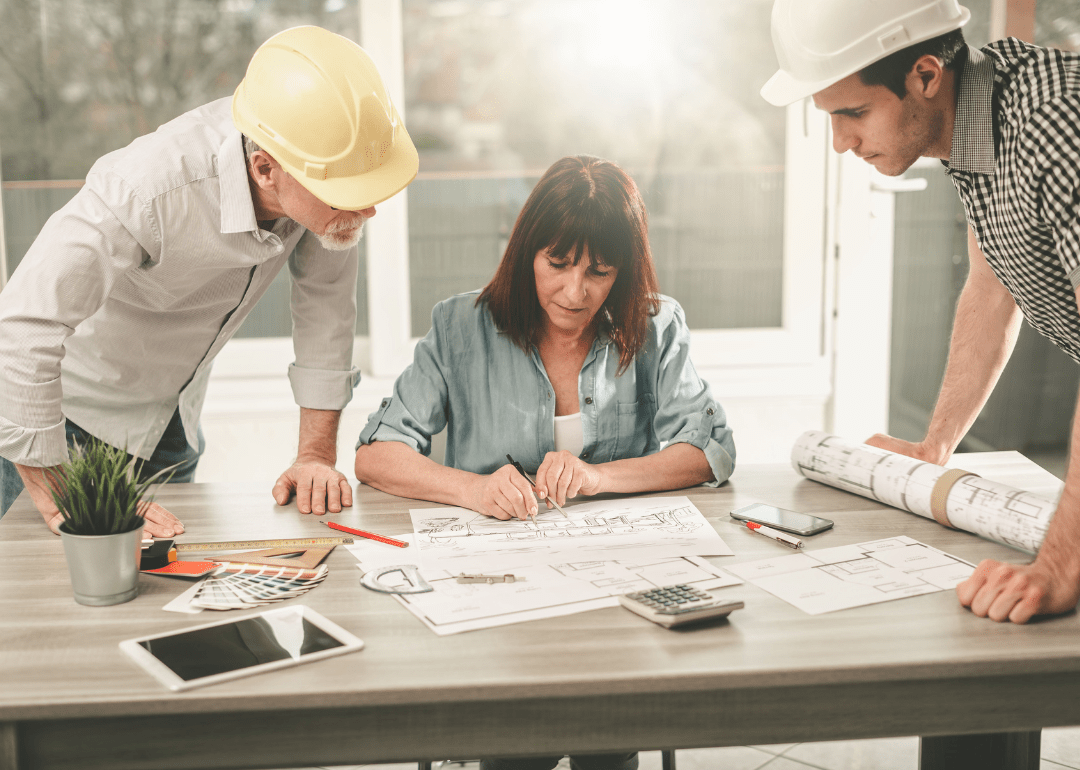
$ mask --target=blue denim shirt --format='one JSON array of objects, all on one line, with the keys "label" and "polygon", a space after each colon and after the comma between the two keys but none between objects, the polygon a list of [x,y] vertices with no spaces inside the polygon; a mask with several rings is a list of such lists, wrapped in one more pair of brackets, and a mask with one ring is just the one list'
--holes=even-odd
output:
[{"label": "blue denim shirt", "polygon": [[[445,465],[486,475],[505,465],[507,452],[532,473],[554,447],[555,397],[538,351],[525,352],[499,331],[485,305],[476,306],[478,290],[447,299],[434,307],[430,333],[416,345],[414,361],[397,379],[392,396],[383,400],[360,434],[358,446],[376,441],[401,441],[427,456],[431,450],[431,436],[448,427]],[[659,314],[649,320],[648,341],[624,373],[616,378],[619,360],[617,347],[601,333],[583,363],[578,385],[584,444],[580,458],[594,464],[652,454],[669,444],[686,442],[704,451],[715,477],[709,486],[718,486],[734,472],[735,447],[722,408],[712,397],[708,386],[697,374],[689,358],[689,332],[682,309],[675,300],[662,296]]]}]

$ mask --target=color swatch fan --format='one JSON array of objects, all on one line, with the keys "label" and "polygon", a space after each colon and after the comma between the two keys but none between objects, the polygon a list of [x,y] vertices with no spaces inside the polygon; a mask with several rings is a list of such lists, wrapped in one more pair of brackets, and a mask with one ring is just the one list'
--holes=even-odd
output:
[{"label": "color swatch fan", "polygon": [[206,609],[223,610],[254,607],[298,597],[320,584],[329,572],[326,564],[314,569],[233,563],[225,563],[203,580],[191,602],[192,606]]}]

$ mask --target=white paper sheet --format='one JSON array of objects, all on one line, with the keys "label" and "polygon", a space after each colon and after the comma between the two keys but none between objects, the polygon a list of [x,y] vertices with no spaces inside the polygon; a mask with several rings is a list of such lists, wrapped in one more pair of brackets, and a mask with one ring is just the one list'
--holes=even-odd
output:
[{"label": "white paper sheet", "polygon": [[[817,431],[807,431],[797,441],[792,450],[792,463],[796,471],[808,478],[932,519],[930,500],[934,484],[949,469]],[[1047,526],[1056,509],[1056,503],[1029,492],[974,476],[968,476],[959,480],[952,488],[945,501],[945,509],[949,520],[954,527],[1021,550],[1036,552],[1045,535]]]},{"label": "white paper sheet", "polygon": [[[728,575],[700,557],[664,557],[653,560],[628,560],[515,567],[511,572],[520,580],[514,583],[458,583],[455,575],[443,570],[422,569],[420,574],[435,588],[431,593],[392,595],[438,636],[538,619],[561,616],[617,605],[621,593],[678,583],[692,584],[705,590],[740,584],[741,580]],[[409,563],[399,552],[396,556],[365,542],[357,542],[347,548],[360,560],[359,568],[364,571]],[[380,582],[392,586],[400,573],[387,573]]]},{"label": "white paper sheet", "polygon": [[466,509],[446,507],[410,510],[421,566],[430,569],[444,569],[453,573],[513,570],[523,566],[587,561],[635,560],[682,556],[717,556],[734,554],[716,531],[686,496],[595,501],[566,506],[567,519],[555,510],[547,511],[541,502],[537,521],[499,520]]},{"label": "white paper sheet", "polygon": [[748,562],[724,567],[730,572],[763,589],[809,614],[814,615],[951,589],[971,575],[974,569],[972,564],[904,536]]}]

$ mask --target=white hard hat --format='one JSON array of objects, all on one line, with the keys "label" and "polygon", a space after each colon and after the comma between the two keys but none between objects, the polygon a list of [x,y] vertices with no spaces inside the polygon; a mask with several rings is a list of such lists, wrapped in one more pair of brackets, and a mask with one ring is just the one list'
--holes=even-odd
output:
[{"label": "white hard hat", "polygon": [[970,19],[970,12],[955,0],[775,0],[771,22],[773,43],[780,68],[761,89],[761,96],[776,106],[786,105],[818,92],[896,51],[960,28]]},{"label": "white hard hat", "polygon": [[417,174],[419,162],[417,151],[387,93],[379,73],[369,55],[356,43],[319,27],[305,26],[282,31],[265,42],[253,55],[246,74],[234,93],[232,108],[234,125],[274,158],[298,182],[327,205],[344,210],[361,210],[387,199],[407,186]]}]

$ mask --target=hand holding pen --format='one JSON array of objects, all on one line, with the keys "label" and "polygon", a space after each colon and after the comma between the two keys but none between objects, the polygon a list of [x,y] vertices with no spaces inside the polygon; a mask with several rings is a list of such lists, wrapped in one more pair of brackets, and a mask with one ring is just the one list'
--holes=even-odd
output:
[{"label": "hand holding pen", "polygon": [[[529,476],[521,465],[508,453],[506,456],[509,462],[530,484],[535,489],[537,485],[535,480]],[[549,494],[545,499],[549,504],[557,509],[565,518],[569,518],[565,511]],[[535,512],[533,516],[535,522]]]},{"label": "hand holding pen", "polygon": [[501,520],[517,519],[524,520],[535,517],[538,511],[537,499],[531,483],[511,465],[504,465],[489,474],[480,474],[475,477],[473,486],[469,496],[468,507],[485,515]]}]

